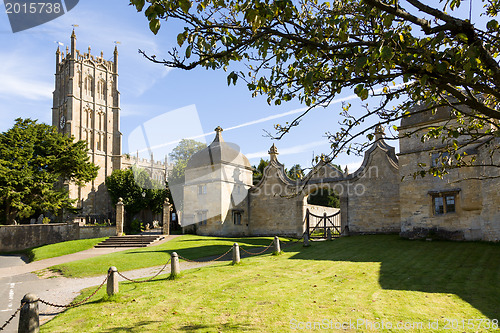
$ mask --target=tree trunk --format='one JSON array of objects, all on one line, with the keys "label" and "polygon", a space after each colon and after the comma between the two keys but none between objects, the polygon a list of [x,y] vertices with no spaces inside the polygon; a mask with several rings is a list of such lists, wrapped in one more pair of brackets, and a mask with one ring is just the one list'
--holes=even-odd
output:
[{"label": "tree trunk", "polygon": [[5,206],[5,214],[6,224],[9,225],[13,225],[15,221],[15,219],[17,215],[17,210],[11,207],[10,205],[10,201],[7,200]]}]

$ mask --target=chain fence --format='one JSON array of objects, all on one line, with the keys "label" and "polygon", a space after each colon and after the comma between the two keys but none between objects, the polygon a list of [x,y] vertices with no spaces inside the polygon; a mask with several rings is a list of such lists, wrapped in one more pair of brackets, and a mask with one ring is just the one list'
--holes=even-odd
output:
[{"label": "chain fence", "polygon": [[[62,305],[49,302],[39,298],[36,300],[22,303],[21,305],[0,328],[0,331],[3,331],[17,315],[26,304],[29,304],[39,302],[48,306],[59,308],[71,308],[79,306],[83,304],[96,295],[98,291],[102,288],[109,278],[111,273],[109,270],[104,280],[93,293],[84,299],[76,303],[71,303],[67,305]],[[139,280],[126,277],[126,276],[117,270],[116,273],[124,279],[134,283],[141,283],[150,282],[164,271],[173,258],[170,257],[163,267],[153,276],[146,280]],[[230,249],[221,255],[214,259],[208,260],[192,260],[180,255],[178,257],[188,262],[199,263],[209,263],[217,261],[221,259],[234,249],[231,245]],[[255,252],[248,251],[241,247],[240,248],[243,252],[249,255],[259,255],[269,250],[274,243],[273,241],[261,251]],[[285,247],[297,244],[303,239],[304,235],[296,241],[283,242],[279,242]]]},{"label": "chain fence", "polygon": [[6,326],[10,324],[10,323],[16,316],[26,304],[27,303],[22,303],[21,305],[11,316],[0,328],[0,331],[4,330]]},{"label": "chain fence", "polygon": [[166,264],[162,267],[160,271],[150,278],[146,280],[142,280],[132,279],[125,276],[121,273],[122,272],[117,271],[117,274],[126,280],[135,283],[143,283],[152,281],[155,278],[164,270],[171,261],[171,259],[170,257]]}]

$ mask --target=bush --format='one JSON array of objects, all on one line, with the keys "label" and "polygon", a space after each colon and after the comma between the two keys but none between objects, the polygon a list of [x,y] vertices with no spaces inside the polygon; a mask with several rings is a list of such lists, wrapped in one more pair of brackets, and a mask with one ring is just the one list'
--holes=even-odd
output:
[{"label": "bush", "polygon": [[136,218],[131,222],[130,228],[131,233],[136,234],[141,232],[145,230],[144,224],[141,221]]}]

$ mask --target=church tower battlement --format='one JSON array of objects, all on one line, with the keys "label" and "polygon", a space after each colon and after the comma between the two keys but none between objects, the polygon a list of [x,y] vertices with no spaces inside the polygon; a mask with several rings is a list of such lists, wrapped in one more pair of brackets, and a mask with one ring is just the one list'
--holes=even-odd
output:
[{"label": "church tower battlement", "polygon": [[53,95],[52,124],[58,128],[60,132],[86,142],[89,149],[89,160],[100,167],[97,178],[85,186],[80,187],[73,184],[66,184],[70,194],[70,198],[78,199],[77,207],[82,209],[80,215],[107,215],[112,209],[108,194],[104,184],[105,178],[111,174],[113,170],[121,169],[121,137],[119,117],[120,109],[120,94],[118,90],[118,51],[115,45],[112,61],[105,60],[102,50],[99,56],[92,55],[90,47],[83,53],[76,49],[76,35],[74,29],[71,35],[71,48],[67,47],[65,52],[58,47],[56,55],[55,89]]}]

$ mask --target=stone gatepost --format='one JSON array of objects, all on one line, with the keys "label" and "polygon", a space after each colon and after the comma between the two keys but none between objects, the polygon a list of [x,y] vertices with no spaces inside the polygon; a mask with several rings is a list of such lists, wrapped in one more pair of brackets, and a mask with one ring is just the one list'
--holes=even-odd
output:
[{"label": "stone gatepost", "polygon": [[38,297],[33,294],[27,294],[22,298],[21,304],[25,303],[23,307],[21,308],[18,329],[18,333],[39,333],[39,314]]},{"label": "stone gatepost", "polygon": [[180,273],[180,267],[179,263],[178,254],[175,252],[174,251],[171,255],[171,277],[175,277],[179,275]]},{"label": "stone gatepost", "polygon": [[118,293],[119,291],[118,279],[117,268],[113,266],[111,266],[108,271],[107,290],[108,297]]},{"label": "stone gatepost", "polygon": [[172,204],[170,203],[168,198],[167,197],[163,205],[163,224],[162,233],[165,235],[169,235],[170,227],[170,219],[172,208]]},{"label": "stone gatepost", "polygon": [[328,228],[326,232],[326,235],[327,241],[331,241],[332,239],[332,233],[330,228]]},{"label": "stone gatepost", "polygon": [[279,237],[277,236],[275,236],[274,239],[274,251],[276,254],[280,254],[281,253]]},{"label": "stone gatepost", "polygon": [[304,235],[304,242],[303,246],[306,247],[310,246],[309,240],[309,236],[306,232]]},{"label": "stone gatepost", "polygon": [[238,243],[234,243],[233,246],[233,259],[232,263],[234,264],[238,264],[240,261],[240,252]]},{"label": "stone gatepost", "polygon": [[117,205],[116,206],[116,235],[118,236],[123,236],[124,219],[125,218],[124,209],[123,199],[119,197]]}]

